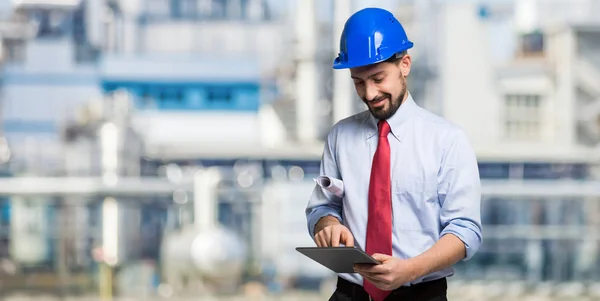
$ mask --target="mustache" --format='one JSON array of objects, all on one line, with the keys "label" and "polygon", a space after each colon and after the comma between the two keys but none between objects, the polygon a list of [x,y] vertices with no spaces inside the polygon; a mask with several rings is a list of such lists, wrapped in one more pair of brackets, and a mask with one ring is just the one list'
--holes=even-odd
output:
[{"label": "mustache", "polygon": [[378,96],[370,100],[363,98],[363,102],[364,101],[367,103],[373,102],[377,102],[382,100],[386,98],[390,98],[391,100],[391,95],[389,94],[383,94],[385,95]]}]

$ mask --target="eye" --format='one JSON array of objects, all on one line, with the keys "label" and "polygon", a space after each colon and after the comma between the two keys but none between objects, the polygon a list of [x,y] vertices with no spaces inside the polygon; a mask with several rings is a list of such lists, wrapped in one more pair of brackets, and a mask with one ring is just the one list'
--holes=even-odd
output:
[{"label": "eye", "polygon": [[373,79],[375,83],[379,84],[380,83],[384,80],[383,76],[382,78],[377,78]]}]

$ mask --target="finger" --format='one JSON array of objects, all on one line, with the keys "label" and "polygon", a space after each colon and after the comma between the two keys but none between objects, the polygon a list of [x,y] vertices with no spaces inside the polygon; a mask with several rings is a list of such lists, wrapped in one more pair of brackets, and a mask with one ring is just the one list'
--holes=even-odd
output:
[{"label": "finger", "polygon": [[380,278],[369,275],[363,274],[360,275],[364,277],[363,278],[371,283],[380,289],[384,289],[386,286],[386,284]]},{"label": "finger", "polygon": [[388,275],[389,273],[381,271],[375,271],[369,270],[371,271],[360,270],[360,273],[363,274],[367,275],[371,277],[382,277]]},{"label": "finger", "polygon": [[385,290],[390,290],[393,288],[391,287],[392,283],[388,277],[379,275],[380,276],[367,275],[366,273],[365,275],[361,274],[364,278],[364,279],[368,281],[380,289]]},{"label": "finger", "polygon": [[326,229],[322,229],[317,235],[318,246],[321,247],[326,247],[328,243],[327,238],[327,233]]},{"label": "finger", "polygon": [[317,246],[320,247],[325,247],[327,245],[324,232],[322,231],[318,233],[316,237]]},{"label": "finger", "polygon": [[364,271],[369,271],[376,265],[374,264],[354,264],[354,269],[357,271],[363,272]]},{"label": "finger", "polygon": [[330,236],[330,231],[326,229],[326,230],[323,231],[322,241],[323,243],[323,247],[327,247],[329,246]]},{"label": "finger", "polygon": [[383,263],[392,257],[388,255],[379,253],[376,253],[371,256],[374,258],[374,259]]},{"label": "finger", "polygon": [[342,233],[339,227],[335,227],[332,229],[331,238],[331,242],[330,242],[332,247],[338,247],[339,245],[341,233]]},{"label": "finger", "polygon": [[355,268],[358,272],[373,275],[386,275],[391,273],[391,269],[389,266],[381,264],[379,265],[360,264]]},{"label": "finger", "polygon": [[354,242],[353,237],[349,230],[346,230],[341,233],[343,243],[348,247],[354,247]]},{"label": "finger", "polygon": [[325,246],[327,247],[331,246],[331,243],[332,231],[330,227],[327,228],[323,230],[325,234],[324,237],[325,242]]},{"label": "finger", "polygon": [[315,235],[315,239],[314,239],[317,246],[320,247],[321,247],[321,243],[320,238],[321,237],[319,233],[318,233]]},{"label": "finger", "polygon": [[375,285],[379,283],[379,280],[377,278],[367,274],[359,273],[364,279]]}]

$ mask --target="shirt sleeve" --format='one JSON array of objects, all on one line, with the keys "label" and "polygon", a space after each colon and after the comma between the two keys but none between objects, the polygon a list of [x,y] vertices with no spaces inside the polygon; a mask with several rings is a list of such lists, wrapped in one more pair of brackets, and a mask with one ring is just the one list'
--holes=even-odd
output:
[{"label": "shirt sleeve", "polygon": [[[342,222],[342,198],[338,197],[315,184],[315,188],[313,190],[305,211],[308,225],[308,230],[310,235],[314,240],[314,234],[315,226],[322,217],[329,216],[334,216]],[[342,180],[338,167],[335,154],[336,144],[337,127],[334,127],[326,139],[320,165],[320,175],[324,175]]]},{"label": "shirt sleeve", "polygon": [[452,234],[458,237],[465,244],[466,256],[463,260],[470,260],[479,249],[482,243],[481,206],[481,184],[475,152],[471,146],[465,133],[460,129],[450,134],[450,138],[445,143],[446,147],[439,176],[439,185],[438,192],[441,204],[441,211],[440,218],[443,230],[440,235]]}]

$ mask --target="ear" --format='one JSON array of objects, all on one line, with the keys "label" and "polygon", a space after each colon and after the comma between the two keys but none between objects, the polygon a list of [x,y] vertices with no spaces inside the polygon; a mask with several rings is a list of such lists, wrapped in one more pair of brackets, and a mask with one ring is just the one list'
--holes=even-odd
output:
[{"label": "ear", "polygon": [[402,76],[406,77],[410,74],[411,68],[412,59],[410,55],[409,54],[405,54],[401,60],[400,59],[399,65],[401,72]]}]

